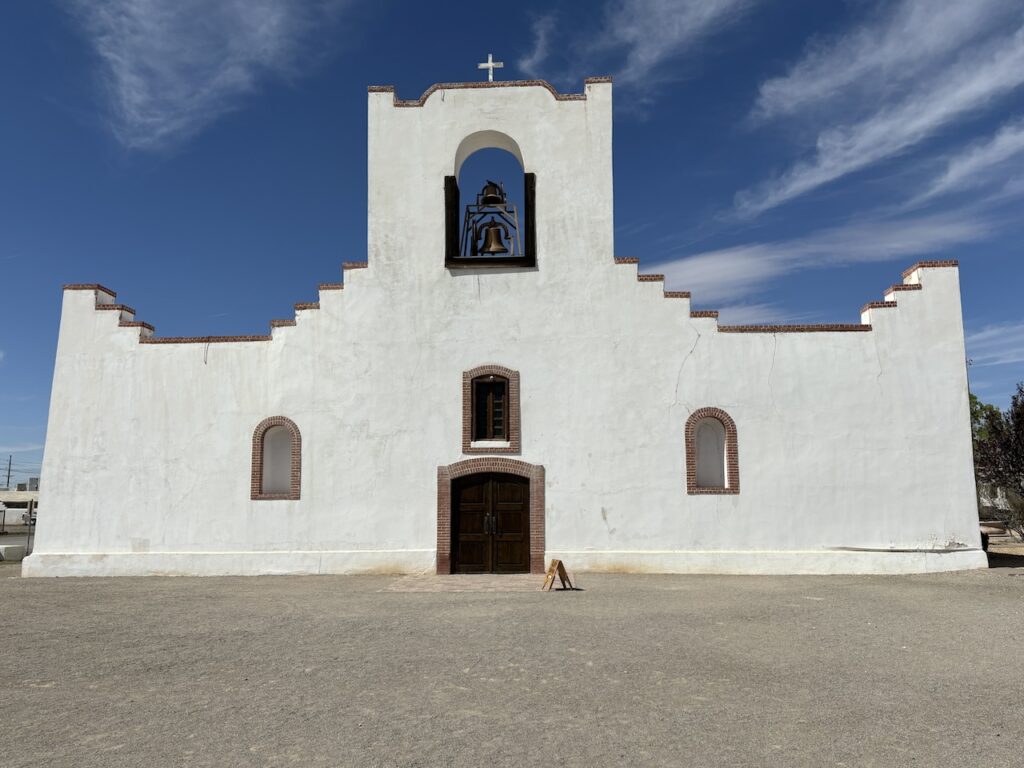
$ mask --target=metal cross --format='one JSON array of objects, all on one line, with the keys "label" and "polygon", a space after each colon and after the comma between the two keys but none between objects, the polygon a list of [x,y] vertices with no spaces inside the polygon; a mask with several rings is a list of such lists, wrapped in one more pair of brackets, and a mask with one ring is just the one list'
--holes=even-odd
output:
[{"label": "metal cross", "polygon": [[488,59],[486,63],[478,63],[478,69],[488,69],[488,82],[493,82],[493,71],[497,68],[503,68],[503,62],[494,62],[491,53],[488,53]]}]

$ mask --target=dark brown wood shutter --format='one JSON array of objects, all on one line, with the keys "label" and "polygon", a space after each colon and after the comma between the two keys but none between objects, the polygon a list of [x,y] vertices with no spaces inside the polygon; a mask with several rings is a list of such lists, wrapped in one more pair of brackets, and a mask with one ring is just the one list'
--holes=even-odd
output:
[{"label": "dark brown wood shutter", "polygon": [[502,378],[489,376],[473,380],[472,385],[473,409],[472,440],[507,440],[507,397],[508,381]]},{"label": "dark brown wood shutter", "polygon": [[525,266],[536,266],[536,175],[532,173],[524,173],[524,223],[525,227],[524,240],[524,256]]},{"label": "dark brown wood shutter", "polygon": [[446,176],[444,181],[445,201],[445,257],[446,263],[456,260],[460,254],[459,231],[460,226],[459,219],[460,197],[458,183],[455,176]]}]

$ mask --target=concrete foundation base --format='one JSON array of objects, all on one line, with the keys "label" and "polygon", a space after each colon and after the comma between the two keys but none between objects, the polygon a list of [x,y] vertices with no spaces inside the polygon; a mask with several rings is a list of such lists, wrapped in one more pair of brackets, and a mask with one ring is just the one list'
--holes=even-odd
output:
[{"label": "concrete foundation base", "polygon": [[[818,574],[906,574],[988,568],[987,556],[979,549],[907,551],[867,550],[757,551],[585,551],[558,550],[546,553],[545,562],[555,557],[563,560],[571,571],[642,573],[777,575]],[[225,575],[434,573],[435,550],[389,550],[258,552],[78,553],[34,553],[23,561],[22,576],[30,577],[172,575],[207,576]]]},{"label": "concrete foundation base", "polygon": [[644,551],[628,552],[558,551],[550,555],[562,559],[570,570],[600,572],[763,575],[904,574],[955,571],[988,567],[987,555],[980,549],[900,551],[896,550],[868,550],[837,549],[797,551]]}]

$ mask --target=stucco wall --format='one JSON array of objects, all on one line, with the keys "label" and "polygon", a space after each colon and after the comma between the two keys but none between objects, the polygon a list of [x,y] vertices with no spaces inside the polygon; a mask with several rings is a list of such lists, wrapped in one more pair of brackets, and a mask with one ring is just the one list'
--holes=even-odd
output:
[{"label": "stucco wall", "polygon": [[[546,467],[546,552],[580,569],[755,572],[900,572],[982,566],[974,488],[957,268],[946,266],[914,270],[905,279],[923,289],[893,293],[898,305],[866,310],[867,331],[722,332],[715,318],[691,317],[688,297],[665,298],[661,281],[638,281],[635,264],[614,263],[611,168],[611,84],[588,81],[583,99],[559,100],[543,85],[439,89],[418,106],[395,105],[390,90],[369,93],[369,267],[346,271],[344,290],[321,290],[319,308],[297,311],[295,326],[274,327],[271,340],[200,343],[139,343],[150,331],[122,324],[128,313],[94,308],[114,298],[98,290],[65,291],[43,472],[45,480],[35,552],[24,564],[24,574],[430,571],[434,568],[438,467],[467,458],[462,452],[462,372],[483,364],[502,364],[521,375],[522,450],[516,458]],[[445,270],[443,177],[452,173],[464,137],[495,130],[516,141],[526,171],[537,174],[538,267],[531,270]],[[734,495],[687,495],[682,429],[691,412],[709,405],[723,409],[736,421],[742,492]],[[302,434],[301,498],[296,501],[250,501],[250,444],[255,425],[277,414],[294,420]]]}]

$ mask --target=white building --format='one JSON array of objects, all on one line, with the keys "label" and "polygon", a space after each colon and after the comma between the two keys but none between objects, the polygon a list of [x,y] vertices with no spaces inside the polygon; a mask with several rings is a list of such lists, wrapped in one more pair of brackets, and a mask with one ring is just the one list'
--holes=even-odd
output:
[{"label": "white building", "polygon": [[[547,558],[560,557],[574,570],[746,573],[898,573],[983,567],[973,474],[964,345],[956,262],[916,264],[852,325],[721,326],[714,312],[691,312],[688,292],[665,292],[660,275],[637,274],[637,261],[614,256],[612,201],[612,84],[597,77],[580,94],[562,95],[541,81],[433,85],[418,101],[399,101],[392,88],[370,87],[368,262],[344,264],[344,283],[320,285],[319,303],[297,304],[294,320],[273,321],[267,337],[160,338],[102,285],[66,285],[51,402],[35,553],[24,562],[25,575],[206,574],[502,571],[542,571]],[[469,155],[488,146],[508,150],[523,165],[526,203],[520,217],[521,254],[464,259],[459,225],[474,190],[458,190],[459,169]]]}]

